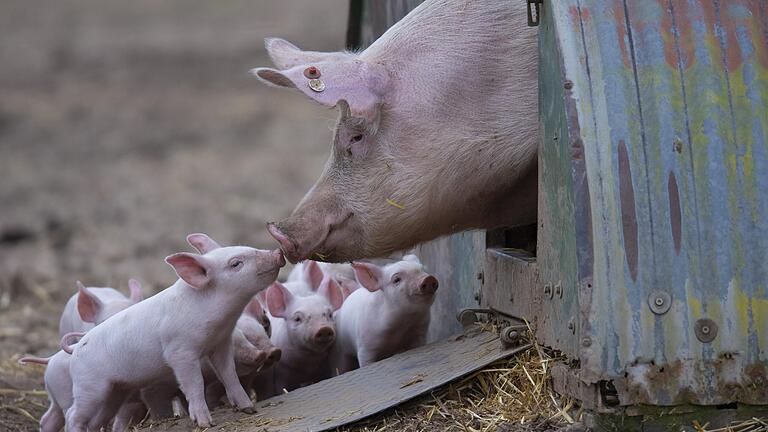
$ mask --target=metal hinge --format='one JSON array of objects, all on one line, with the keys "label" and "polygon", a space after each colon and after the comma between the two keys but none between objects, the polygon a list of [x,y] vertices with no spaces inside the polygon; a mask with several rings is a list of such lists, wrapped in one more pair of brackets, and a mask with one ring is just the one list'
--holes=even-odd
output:
[{"label": "metal hinge", "polygon": [[526,0],[527,4],[527,10],[528,26],[538,26],[540,21],[540,14],[541,6],[544,0]]}]

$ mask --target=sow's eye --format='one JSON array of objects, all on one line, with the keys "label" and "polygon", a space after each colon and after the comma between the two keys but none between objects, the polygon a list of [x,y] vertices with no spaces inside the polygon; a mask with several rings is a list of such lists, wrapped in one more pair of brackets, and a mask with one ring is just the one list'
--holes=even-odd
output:
[{"label": "sow's eye", "polygon": [[229,263],[229,267],[233,269],[237,269],[241,267],[243,264],[243,263],[242,259],[236,258],[234,259],[232,259]]},{"label": "sow's eye", "polygon": [[359,153],[359,151],[353,147],[355,147],[365,140],[365,134],[355,133],[349,137],[348,142],[346,146],[346,153],[350,156],[354,155]]}]

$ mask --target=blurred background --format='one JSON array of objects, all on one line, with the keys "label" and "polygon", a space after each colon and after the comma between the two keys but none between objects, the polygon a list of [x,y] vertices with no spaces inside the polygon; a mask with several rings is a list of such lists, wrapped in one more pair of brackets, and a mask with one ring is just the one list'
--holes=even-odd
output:
[{"label": "blurred background", "polygon": [[[3,361],[18,353],[51,354],[57,345],[58,318],[67,298],[75,292],[75,279],[89,286],[112,286],[126,292],[129,276],[143,281],[146,295],[171,284],[176,278],[162,258],[174,252],[187,249],[185,234],[204,231],[224,244],[240,243],[267,248],[278,246],[266,233],[265,222],[287,216],[321,172],[328,150],[336,114],[295,94],[266,87],[247,73],[253,67],[270,64],[262,43],[267,36],[281,36],[308,50],[339,50],[344,48],[348,1],[161,0],[3,0],[0,4],[0,355]],[[0,387],[42,387],[42,376],[36,371],[35,382],[25,383],[17,371],[0,368]]]}]

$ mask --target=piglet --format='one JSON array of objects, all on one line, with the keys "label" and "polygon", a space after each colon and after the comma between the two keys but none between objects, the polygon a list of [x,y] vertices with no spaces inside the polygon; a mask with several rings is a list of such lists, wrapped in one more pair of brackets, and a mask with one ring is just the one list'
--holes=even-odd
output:
[{"label": "piglet", "polygon": [[74,405],[67,413],[67,428],[73,432],[99,429],[112,417],[128,395],[155,382],[163,381],[173,374],[189,404],[189,416],[201,427],[212,426],[212,420],[204,395],[203,362],[209,362],[223,383],[230,403],[238,409],[252,411],[253,405],[240,383],[236,373],[231,336],[240,314],[254,295],[274,282],[285,261],[281,251],[266,251],[242,246],[222,247],[205,234],[191,234],[187,240],[193,244],[201,244],[205,254],[178,253],[165,258],[180,278],[175,284],[152,297],[121,312],[86,334],[74,348],[70,368],[73,384]]},{"label": "piglet", "polygon": [[[94,327],[118,312],[142,300],[140,283],[134,279],[129,279],[129,285],[131,292],[131,299],[127,298],[117,291],[111,288],[86,288],[78,281],[79,292],[71,297],[66,306],[60,322],[60,331],[70,328],[76,324],[82,329],[73,329],[62,334],[61,345],[67,346],[71,335]],[[72,381],[69,370],[70,364],[70,354],[62,350],[48,358],[28,357],[21,358],[19,362],[23,364],[34,363],[47,365],[44,376],[45,385],[49,398],[50,405],[45,414],[41,417],[40,424],[41,432],[57,432],[64,426],[65,420],[64,414],[71,406],[73,402],[72,393]],[[135,419],[142,418],[147,410],[141,413],[142,404],[132,408],[131,417]],[[113,430],[124,430],[118,425]]]},{"label": "piglet", "polygon": [[291,294],[306,295],[311,294],[317,290],[326,275],[333,277],[341,286],[342,280],[354,280],[355,274],[350,264],[346,263],[329,263],[317,261],[307,260],[296,264],[288,275],[285,286],[291,291]]},{"label": "piglet", "polygon": [[336,333],[332,314],[341,307],[343,300],[341,291],[334,278],[326,277],[322,282],[317,292],[306,296],[295,295],[281,283],[276,282],[268,290],[266,300],[272,323],[272,343],[283,351],[281,360],[275,365],[271,382],[268,378],[259,384],[257,391],[265,395],[277,394],[285,389],[289,391],[321,380],[331,376],[331,370],[328,361],[328,355],[335,341]]},{"label": "piglet", "polygon": [[59,330],[59,336],[73,332],[84,332],[93,328],[96,322],[100,322],[133,304],[137,303],[143,299],[142,291],[140,283],[134,279],[129,280],[130,297],[125,297],[121,292],[109,287],[85,287],[80,281],[76,282],[78,290],[68,301],[60,319]]},{"label": "piglet", "polygon": [[[270,368],[281,359],[281,350],[272,344],[267,330],[261,322],[261,317],[267,317],[258,300],[254,297],[238,320],[232,335],[236,371],[241,383],[246,391],[252,388],[255,379],[270,372]],[[204,373],[206,384],[206,399],[209,406],[217,406],[225,393],[223,385],[218,380],[211,368],[204,368]]]},{"label": "piglet", "polygon": [[332,355],[332,364],[342,373],[425,344],[430,320],[430,310],[438,285],[437,279],[425,272],[418,258],[414,255],[407,255],[400,261],[381,267],[374,264],[358,262],[352,264],[358,282],[364,289],[358,289],[351,293],[334,317],[338,332],[338,339]]}]

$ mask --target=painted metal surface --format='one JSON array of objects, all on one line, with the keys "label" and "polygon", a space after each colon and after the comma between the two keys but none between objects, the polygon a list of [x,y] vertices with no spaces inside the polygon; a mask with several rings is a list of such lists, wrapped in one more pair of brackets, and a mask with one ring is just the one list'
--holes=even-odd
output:
[{"label": "painted metal surface", "polygon": [[[570,142],[560,145],[581,149],[572,157],[580,305],[579,339],[585,341],[580,350],[581,380],[590,383],[612,379],[623,404],[642,403],[668,405],[684,403],[718,404],[736,401],[757,404],[768,404],[768,193],[768,53],[768,18],[765,1],[660,0],[656,1],[572,0],[545,3],[544,13],[552,13],[563,66],[563,78],[573,84],[564,93]],[[669,295],[672,304],[666,313],[655,314],[648,301],[660,292]],[[696,337],[704,318],[716,324],[717,334],[708,341]],[[580,169],[586,173],[586,188],[577,187]],[[590,227],[588,232],[579,231],[579,224]]]},{"label": "painted metal surface", "polygon": [[[212,415],[217,426],[206,430],[213,431],[324,431],[357,421],[397,405],[481,368],[495,361],[525,350],[530,346],[522,346],[508,349],[502,348],[498,335],[473,327],[459,335],[403,353],[327,380],[256,403],[257,414],[250,415],[234,412],[229,409],[217,409]],[[193,427],[188,417],[151,426],[144,429],[155,431],[190,431]]]}]

